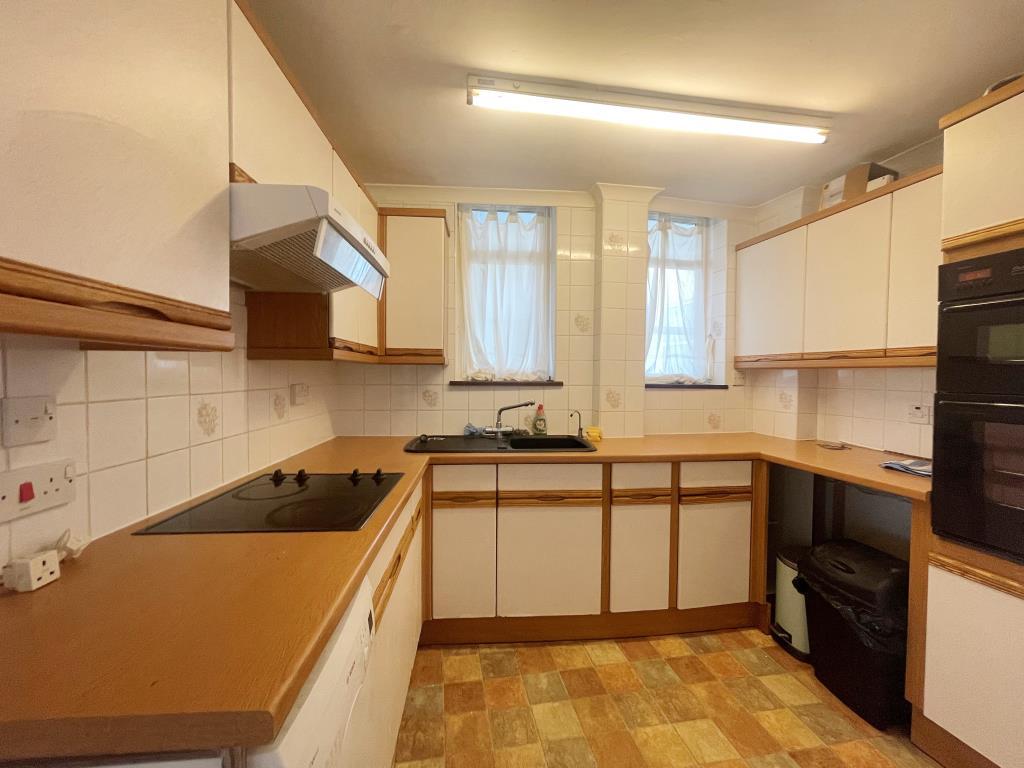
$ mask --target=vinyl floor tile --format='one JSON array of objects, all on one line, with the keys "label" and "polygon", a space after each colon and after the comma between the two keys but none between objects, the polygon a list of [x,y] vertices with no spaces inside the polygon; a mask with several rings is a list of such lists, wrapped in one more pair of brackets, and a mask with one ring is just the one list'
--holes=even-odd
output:
[{"label": "vinyl floor tile", "polygon": [[395,768],[687,768],[698,765],[704,768],[937,768],[936,764],[910,744],[905,730],[877,731],[845,707],[814,676],[810,667],[795,659],[756,629],[692,635],[586,642],[528,643],[419,649],[415,660],[395,751]]}]

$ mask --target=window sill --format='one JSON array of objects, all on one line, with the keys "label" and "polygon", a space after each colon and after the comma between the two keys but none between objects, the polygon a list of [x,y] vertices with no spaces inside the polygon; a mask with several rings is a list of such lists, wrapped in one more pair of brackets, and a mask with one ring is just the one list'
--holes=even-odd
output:
[{"label": "window sill", "polygon": [[528,388],[533,387],[560,387],[565,386],[563,382],[558,380],[538,381],[491,381],[469,380],[449,380],[448,386],[463,386],[470,387],[479,386],[502,387]]},{"label": "window sill", "polygon": [[726,384],[703,384],[649,383],[645,383],[645,389],[695,389],[726,390],[730,386]]}]

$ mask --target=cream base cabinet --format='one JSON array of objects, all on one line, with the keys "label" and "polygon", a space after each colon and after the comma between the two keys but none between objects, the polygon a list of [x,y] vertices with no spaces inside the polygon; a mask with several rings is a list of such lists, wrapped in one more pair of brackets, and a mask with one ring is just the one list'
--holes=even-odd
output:
[{"label": "cream base cabinet", "polygon": [[886,349],[936,346],[937,321],[938,268],[943,260],[940,239],[941,217],[942,174],[893,192],[892,197],[892,215],[889,272]]},{"label": "cream base cabinet", "polygon": [[230,2],[231,128],[231,161],[259,183],[312,185],[328,191],[332,190],[332,152],[330,144],[286,77],[242,12],[234,2]]},{"label": "cream base cabinet", "polygon": [[886,347],[887,302],[892,194],[881,197],[809,224],[807,228],[807,260],[804,299],[804,354],[860,350],[882,350]]},{"label": "cream base cabinet", "polygon": [[431,209],[432,215],[401,215],[401,209],[384,209],[388,212],[385,218],[384,250],[391,266],[392,275],[386,282],[386,316],[384,334],[387,355],[443,356],[446,338],[446,269],[448,246],[448,232],[444,209]]},{"label": "cream base cabinet", "polygon": [[[370,768],[389,768],[392,763],[422,624],[422,567],[423,535],[421,525],[414,536],[383,615],[379,618],[363,685],[354,706],[347,730],[342,764]],[[381,572],[390,560],[389,548],[385,544],[374,563]],[[401,535],[406,529],[407,514],[403,514],[394,531]],[[406,507],[414,507],[415,499]]]},{"label": "cream base cabinet", "polygon": [[737,252],[736,304],[737,322],[736,355],[748,357],[784,354],[797,354],[803,351],[804,333],[804,294],[807,227],[801,227],[770,239],[753,245]]},{"label": "cream base cabinet", "polygon": [[497,528],[495,494],[497,478],[495,465],[452,465],[433,467],[432,534],[432,614],[434,619],[495,617],[496,583]]},{"label": "cream base cabinet", "polygon": [[927,639],[925,653],[924,715],[975,750],[1000,766],[1024,766],[1024,740],[1021,736],[1020,694],[1024,687],[1024,655],[1021,644],[1024,633],[1024,600],[931,565],[928,576]]},{"label": "cream base cabinet", "polygon": [[4,62],[0,70],[0,147],[3,155],[0,176],[0,257],[218,310],[228,311],[229,216],[227,171],[229,139],[228,104],[228,11],[225,3],[202,0],[144,4],[123,0],[74,3],[41,0],[0,3],[0,45]]},{"label": "cream base cabinet", "polygon": [[[613,501],[611,511],[610,562],[610,611],[615,612],[667,609],[669,605],[669,566],[671,542],[671,504],[645,502],[642,497],[656,490],[671,492],[671,463],[623,463],[612,465]],[[629,500],[631,491],[635,492],[629,503],[616,503],[616,499]]]},{"label": "cream base cabinet", "polygon": [[943,166],[942,237],[948,238],[1024,219],[1024,157],[1021,127],[1024,123],[1024,94],[1020,94],[951,126],[944,131]]},{"label": "cream base cabinet", "polygon": [[[596,465],[500,465],[498,469],[499,482],[497,584],[497,611],[499,616],[543,616],[597,614],[601,609],[602,510],[601,501],[602,467]],[[590,491],[594,502],[544,502],[558,496],[558,491]],[[507,493],[515,494],[517,500],[504,500]]]},{"label": "cream base cabinet", "polygon": [[740,603],[749,601],[751,503],[747,501],[689,504],[681,503],[679,531],[678,608],[684,609]]}]

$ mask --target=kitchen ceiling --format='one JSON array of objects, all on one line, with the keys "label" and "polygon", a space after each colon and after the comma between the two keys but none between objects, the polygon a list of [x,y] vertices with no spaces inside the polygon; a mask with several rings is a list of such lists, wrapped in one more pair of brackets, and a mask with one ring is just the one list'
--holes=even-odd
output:
[{"label": "kitchen ceiling", "polygon": [[[589,189],[595,181],[663,187],[674,196],[745,205],[758,204],[798,186],[822,182],[860,161],[882,159],[936,135],[938,117],[979,95],[989,83],[1024,68],[1019,40],[1024,24],[1024,2],[1017,0],[790,0],[781,3],[758,0],[517,0],[378,0],[247,0],[320,114],[328,137],[362,182],[551,189]],[[466,106],[466,75],[471,73],[513,75],[835,114],[832,133],[824,146],[666,132],[539,115],[496,112]]]}]

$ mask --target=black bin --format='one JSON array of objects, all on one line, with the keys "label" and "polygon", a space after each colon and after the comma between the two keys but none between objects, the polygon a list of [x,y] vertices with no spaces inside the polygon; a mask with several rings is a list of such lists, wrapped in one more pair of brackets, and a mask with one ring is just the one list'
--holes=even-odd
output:
[{"label": "black bin", "polygon": [[910,708],[903,695],[905,673],[908,585],[908,563],[856,541],[833,540],[814,547],[799,562],[796,586],[805,595],[811,663],[817,678],[842,701],[867,722],[880,730],[907,720]]}]

